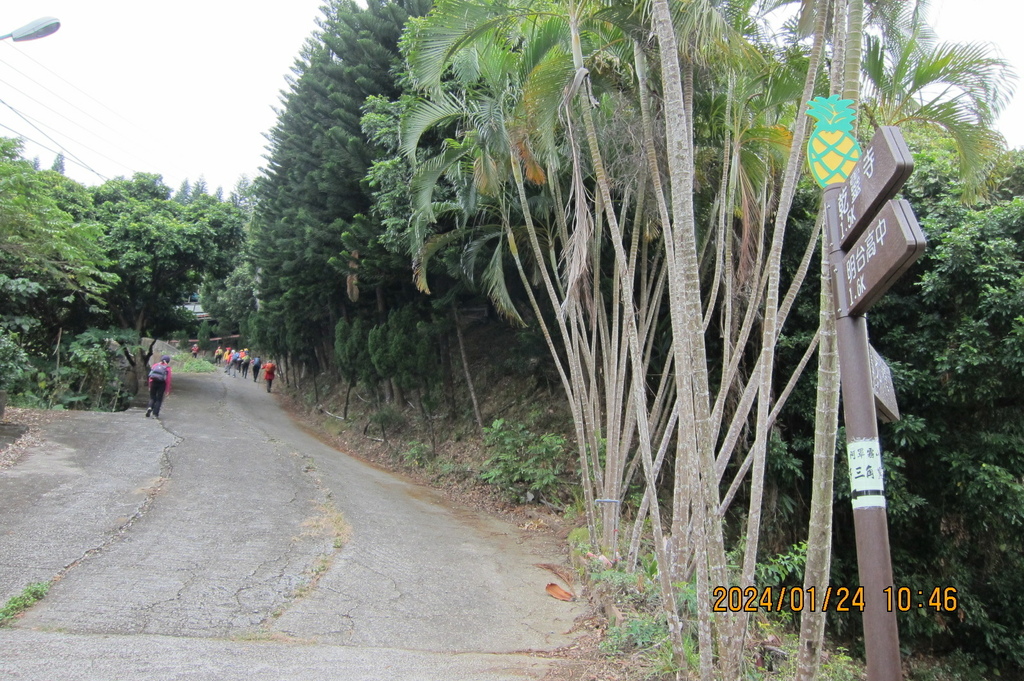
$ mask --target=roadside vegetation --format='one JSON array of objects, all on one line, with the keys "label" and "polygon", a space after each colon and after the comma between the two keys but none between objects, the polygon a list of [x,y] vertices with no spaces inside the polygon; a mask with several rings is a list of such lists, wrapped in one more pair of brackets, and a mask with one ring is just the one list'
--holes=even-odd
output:
[{"label": "roadside vegetation", "polygon": [[0,610],[0,627],[7,626],[22,613],[30,608],[37,602],[43,599],[49,591],[50,583],[46,582],[40,582],[29,585],[25,588],[22,593],[9,599]]},{"label": "roadside vegetation", "polygon": [[175,354],[172,358],[172,365],[176,371],[184,373],[211,373],[217,370],[211,360],[202,357],[194,358],[189,352]]},{"label": "roadside vegetation", "polygon": [[[1007,150],[992,126],[1016,76],[984,46],[940,43],[928,27],[926,2],[805,1],[795,18],[777,31],[753,3],[628,4],[469,0],[399,0],[358,5],[329,1],[318,30],[301,50],[268,142],[267,168],[255,182],[242,181],[228,199],[187,182],[174,193],[150,174],[85,188],[18,158],[14,141],[0,149],[0,215],[12,228],[0,236],[0,384],[15,405],[116,410],[130,399],[149,350],[141,337],[197,338],[207,354],[225,334],[279,365],[278,384],[331,436],[467,497],[489,490],[484,501],[566,529],[578,569],[603,618],[601,649],[628,658],[655,678],[856,678],[864,654],[858,613],[713,612],[712,590],[858,584],[848,475],[842,443],[831,284],[821,261],[820,190],[805,174],[809,98],[833,95],[856,103],[845,133],[865,144],[880,125],[898,125],[915,156],[916,170],[903,190],[929,239],[928,252],[871,311],[872,344],[891,366],[902,419],[881,427],[895,584],[917,590],[956,588],[956,610],[910,608],[899,614],[901,644],[912,679],[1021,678],[1024,654],[1024,305],[1024,152]],[[197,324],[175,305],[197,290],[212,321]]]}]

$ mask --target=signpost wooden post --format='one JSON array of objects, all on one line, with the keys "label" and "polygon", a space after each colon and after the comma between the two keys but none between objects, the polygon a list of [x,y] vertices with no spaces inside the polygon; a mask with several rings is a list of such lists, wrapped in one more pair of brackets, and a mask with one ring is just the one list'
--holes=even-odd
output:
[{"label": "signpost wooden post", "polygon": [[[896,681],[902,678],[896,613],[888,611],[882,590],[893,586],[884,486],[884,476],[877,425],[876,402],[884,418],[891,420],[899,418],[889,369],[869,344],[865,313],[920,256],[925,248],[925,238],[907,201],[890,201],[913,172],[913,159],[897,127],[881,127],[843,182],[825,185],[824,200],[828,246],[836,306],[836,322],[844,414],[859,572],[866,599],[863,618],[868,681]],[[834,107],[846,100],[838,100],[830,103]],[[814,173],[821,185],[827,182]],[[817,110],[825,108],[823,99]]]}]

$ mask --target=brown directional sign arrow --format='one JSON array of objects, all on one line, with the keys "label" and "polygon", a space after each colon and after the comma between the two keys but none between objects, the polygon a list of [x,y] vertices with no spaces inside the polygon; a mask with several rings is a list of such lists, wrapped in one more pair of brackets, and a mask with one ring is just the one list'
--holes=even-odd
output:
[{"label": "brown directional sign arrow", "polygon": [[887,203],[858,239],[843,256],[839,271],[835,273],[836,288],[839,316],[855,316],[864,314],[920,256],[925,249],[926,241],[908,201],[894,200]]},{"label": "brown directional sign arrow", "polygon": [[868,346],[873,391],[879,419],[883,422],[888,423],[900,420],[899,412],[890,367],[872,345]]},{"label": "brown directional sign arrow", "polygon": [[891,126],[881,126],[875,134],[837,196],[838,209],[837,242],[842,249],[848,249],[875,215],[884,202],[892,198],[901,188],[913,171],[913,158],[898,128]]}]

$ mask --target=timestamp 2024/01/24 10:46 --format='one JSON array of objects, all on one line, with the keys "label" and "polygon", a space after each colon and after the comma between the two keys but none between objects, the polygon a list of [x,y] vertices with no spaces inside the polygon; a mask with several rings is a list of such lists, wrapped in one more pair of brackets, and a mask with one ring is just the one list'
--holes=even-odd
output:
[{"label": "timestamp 2024/01/24 10:46", "polygon": [[[863,612],[865,605],[864,587],[829,586],[822,589],[815,587],[729,587],[717,586],[712,591],[712,611],[717,612],[756,612],[761,611],[814,612],[819,610],[825,612]],[[918,609],[950,613],[958,610],[959,603],[956,587],[935,587],[928,589],[915,589],[908,587],[887,587],[882,592],[887,612],[906,612]]]}]

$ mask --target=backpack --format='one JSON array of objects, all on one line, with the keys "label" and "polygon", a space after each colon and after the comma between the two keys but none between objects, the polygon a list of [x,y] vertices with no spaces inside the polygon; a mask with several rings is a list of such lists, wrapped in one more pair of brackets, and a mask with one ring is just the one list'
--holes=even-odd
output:
[{"label": "backpack", "polygon": [[149,375],[150,379],[162,381],[166,382],[168,366],[162,362],[151,367]]}]

